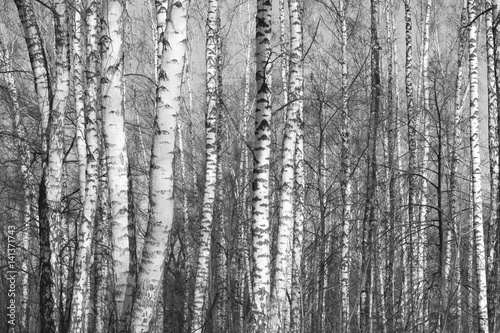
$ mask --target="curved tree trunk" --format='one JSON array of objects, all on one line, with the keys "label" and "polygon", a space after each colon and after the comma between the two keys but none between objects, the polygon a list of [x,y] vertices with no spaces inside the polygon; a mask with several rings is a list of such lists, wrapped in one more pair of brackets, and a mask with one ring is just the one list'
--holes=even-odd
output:
[{"label": "curved tree trunk", "polygon": [[165,42],[163,48],[157,100],[155,124],[155,131],[151,161],[150,180],[150,202],[151,208],[149,226],[146,236],[137,281],[136,297],[132,314],[131,333],[147,332],[156,304],[163,271],[164,253],[166,249],[174,214],[174,199],[173,194],[174,182],[173,175],[175,143],[175,131],[177,115],[180,109],[180,97],[186,45],[187,21],[187,1],[179,1],[169,7],[170,15],[165,30]]},{"label": "curved tree trunk", "polygon": [[[53,97],[50,88],[48,72],[47,60],[38,26],[35,20],[32,3],[30,0],[16,0],[15,2],[23,28],[31,65],[34,76],[34,82],[37,95],[38,105],[41,117],[41,134],[42,150],[46,151],[47,145],[47,131],[50,111],[52,104]],[[42,331],[49,333],[56,331],[56,325],[54,319],[54,297],[52,288],[53,284],[52,268],[50,260],[51,256],[51,252],[49,236],[49,227],[47,218],[41,218],[39,223],[40,237],[40,295],[40,302],[45,305],[40,307],[40,325]],[[40,185],[40,194],[39,203],[46,199],[44,179]],[[44,205],[39,205],[39,211],[40,217],[45,217],[45,212]],[[47,161],[44,157],[43,161],[44,167]]]}]

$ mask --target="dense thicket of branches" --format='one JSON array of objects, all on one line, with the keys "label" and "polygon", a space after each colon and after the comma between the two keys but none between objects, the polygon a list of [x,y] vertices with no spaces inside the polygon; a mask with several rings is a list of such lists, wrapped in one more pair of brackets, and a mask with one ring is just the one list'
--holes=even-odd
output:
[{"label": "dense thicket of branches", "polygon": [[0,15],[0,332],[152,332],[302,332],[500,332],[500,235],[499,156],[500,32],[499,1],[289,0],[223,1],[29,0],[5,0]]}]

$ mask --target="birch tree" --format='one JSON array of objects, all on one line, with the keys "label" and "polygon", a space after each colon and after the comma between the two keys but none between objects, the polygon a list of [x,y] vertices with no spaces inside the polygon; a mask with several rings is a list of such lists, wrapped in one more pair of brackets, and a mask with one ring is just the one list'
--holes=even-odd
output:
[{"label": "birch tree", "polygon": [[[457,69],[455,95],[453,133],[451,152],[450,173],[449,187],[450,207],[450,216],[452,229],[457,239],[454,243],[461,244],[461,228],[459,198],[458,168],[460,163],[459,156],[459,148],[462,142],[463,133],[460,126],[463,119],[463,112],[464,100],[467,94],[461,95],[464,83],[464,69],[465,65],[464,60],[467,38],[465,30],[459,28],[459,40],[457,60]],[[445,256],[445,266],[443,270],[444,273],[442,289],[446,289],[443,295],[442,306],[443,311],[441,321],[441,329],[445,332],[447,331],[448,303],[452,300],[450,296],[454,293],[456,282],[460,282],[460,265],[452,264],[452,249],[450,240],[451,232],[448,232],[446,253]],[[464,0],[462,5],[461,24],[464,27],[467,23],[467,0]],[[463,251],[459,247],[455,250],[453,263],[459,262]],[[451,310],[454,312],[460,308],[461,296],[460,292],[461,288],[458,286],[457,304],[456,308]],[[458,321],[457,331],[461,332],[460,328],[461,320]],[[451,280],[447,287],[447,280]]]},{"label": "birch tree", "polygon": [[83,206],[85,198],[86,175],[87,155],[85,139],[85,121],[84,108],[85,104],[84,99],[84,75],[84,48],[82,45],[82,39],[84,35],[82,22],[83,5],[81,1],[75,3],[76,10],[74,12],[73,18],[72,35],[73,33],[71,52],[73,75],[73,80],[76,120],[76,140],[78,163],[78,168],[79,190],[80,200]]},{"label": "birch tree", "polygon": [[428,73],[429,61],[430,19],[432,0],[428,0],[425,8],[424,23],[422,39],[422,53],[421,66],[422,70],[421,77],[421,91],[423,91],[423,107],[421,115],[423,132],[421,174],[422,179],[421,188],[421,193],[419,209],[419,217],[417,231],[417,258],[416,281],[415,292],[419,300],[417,304],[419,320],[423,320],[424,316],[424,302],[423,298],[425,281],[424,280],[424,273],[426,262],[424,245],[426,242],[426,230],[425,225],[427,217],[428,207],[428,176],[429,152],[430,148],[429,131],[430,103],[430,93]]},{"label": "birch tree", "polygon": [[[490,261],[492,264],[489,270],[490,274],[490,280],[493,281],[494,286],[491,287],[491,294],[494,295],[492,299],[490,299],[493,304],[489,304],[490,308],[496,308],[499,303],[500,305],[500,297],[498,294],[498,290],[500,290],[500,283],[498,280],[498,259],[500,255],[500,229],[498,226],[500,219],[500,206],[498,202],[500,199],[500,184],[497,185],[496,192],[496,197],[491,197],[492,203],[492,210],[495,202],[497,210],[491,214],[491,222],[497,226],[496,233],[493,237],[491,248],[488,254],[490,257]],[[493,0],[493,6],[492,21],[494,22],[493,29],[494,59],[495,81],[495,88],[497,100],[497,108],[499,105],[498,99],[500,95],[500,25],[496,23],[499,18],[500,4],[500,0]],[[499,330],[500,320],[496,314],[495,318],[490,318],[493,322],[494,333]],[[498,133],[498,118],[497,121],[497,140],[500,133]],[[498,143],[497,141],[497,154],[498,154]],[[492,220],[496,217],[496,221]]]},{"label": "birch tree", "polygon": [[469,67],[470,89],[470,131],[472,166],[472,197],[473,215],[474,245],[476,259],[477,263],[478,299],[478,315],[479,323],[478,332],[485,333],[489,332],[488,324],[487,299],[486,266],[486,261],[484,237],[483,223],[481,171],[480,167],[481,163],[479,143],[479,106],[478,99],[479,95],[478,72],[477,43],[477,36],[478,22],[474,21],[476,14],[477,5],[475,0],[468,0],[469,34]]},{"label": "birch tree", "polygon": [[303,98],[304,94],[303,59],[303,0],[290,0],[289,5],[290,33],[290,60],[289,68],[290,74],[288,86],[288,92],[293,102],[289,106],[292,110],[294,121],[295,122],[293,130],[295,135],[290,135],[295,137],[294,151],[289,152],[295,156],[289,162],[293,167],[293,192],[290,193],[293,201],[293,207],[291,216],[293,223],[291,223],[292,240],[291,245],[292,249],[291,272],[290,332],[300,332],[302,319],[301,313],[302,299],[302,258],[303,236],[303,163],[302,159],[303,143]]},{"label": "birch tree", "polygon": [[207,111],[205,125],[206,147],[205,187],[203,199],[203,208],[200,231],[200,242],[198,250],[198,260],[195,284],[192,331],[194,332],[202,330],[205,318],[206,300],[209,277],[209,271],[211,248],[211,240],[213,225],[214,206],[217,178],[218,155],[217,151],[218,139],[218,127],[217,123],[219,111],[217,110],[219,105],[218,101],[219,71],[218,60],[220,49],[217,36],[218,32],[219,9],[217,0],[210,0],[208,9],[207,24],[206,51],[206,65],[207,69],[206,84],[207,88],[206,93],[206,99]]},{"label": "birch tree", "polygon": [[111,210],[111,229],[112,237],[113,279],[115,287],[115,298],[116,314],[119,319],[117,326],[119,332],[126,330],[131,309],[130,288],[130,264],[128,230],[128,162],[124,124],[123,93],[123,42],[124,2],[120,0],[104,0],[102,7],[101,50],[101,95],[102,103],[101,110],[103,118],[103,133],[107,158],[108,183],[109,187],[109,199]]},{"label": "birch tree", "polygon": [[341,82],[342,100],[342,119],[341,136],[342,140],[341,155],[341,195],[343,200],[342,217],[341,256],[341,276],[340,281],[341,287],[341,300],[342,304],[341,311],[341,328],[343,332],[349,332],[349,320],[350,314],[349,291],[350,265],[350,257],[349,253],[350,243],[350,225],[352,217],[351,208],[351,187],[350,146],[350,140],[351,130],[350,117],[348,105],[348,78],[347,55],[347,33],[346,14],[347,10],[345,1],[341,0],[339,9],[341,25],[341,68],[342,78]]},{"label": "birch tree", "polygon": [[[64,319],[58,315],[61,313],[59,298],[62,293],[62,275],[60,258],[61,254],[61,246],[67,231],[62,224],[61,217],[62,206],[61,202],[64,144],[64,124],[66,104],[69,93],[69,73],[68,44],[66,18],[66,2],[57,0],[54,4],[53,17],[55,36],[55,62],[53,94],[52,101],[49,97],[50,108],[47,131],[47,153],[44,158],[44,162],[40,192],[39,206],[40,224],[40,246],[42,253],[42,270],[47,284],[41,283],[41,298],[50,297],[48,291],[44,290],[46,286],[51,289],[54,299],[53,325],[49,315],[50,310],[44,309],[44,306],[40,307],[45,316],[42,325],[46,327],[47,332],[56,331],[61,328]],[[45,261],[50,257],[50,265]],[[49,268],[53,272],[48,274]]]},{"label": "birch tree", "polygon": [[[279,12],[280,32],[279,39],[281,59],[281,77],[283,93],[283,105],[287,105],[289,97],[288,87],[289,73],[289,60],[286,38],[285,8],[285,0],[279,0]],[[285,123],[286,119],[287,113],[285,113]]]},{"label": "birch tree", "polygon": [[271,113],[271,98],[270,87],[272,83],[271,78],[271,65],[269,61],[271,52],[271,27],[272,3],[267,0],[257,0],[256,33],[256,85],[257,89],[255,117],[255,141],[253,154],[254,166],[253,164],[252,197],[253,221],[252,225],[253,271],[254,276],[252,289],[252,302],[253,318],[251,331],[265,333],[268,329],[267,317],[270,298],[270,240],[269,217],[269,178],[271,133],[270,129]]},{"label": "birch tree", "polygon": [[[411,15],[410,0],[405,1],[405,19],[406,25],[405,32],[406,51],[405,74],[405,80],[407,104],[408,128],[408,148],[409,152],[408,163],[408,224],[409,234],[407,238],[407,261],[405,281],[406,288],[403,292],[408,298],[408,290],[412,290],[413,281],[412,280],[413,253],[412,246],[413,231],[415,227],[415,215],[416,193],[417,182],[416,173],[416,134],[417,120],[414,108],[412,72],[413,63],[412,48],[412,22]],[[406,317],[412,310],[408,309],[408,305],[406,301],[404,305]]]},{"label": "birch tree", "polygon": [[[71,327],[71,332],[84,332],[90,328],[85,326],[89,315],[90,284],[89,273],[92,260],[93,228],[98,202],[100,147],[97,111],[98,105],[98,67],[99,63],[98,40],[99,17],[98,12],[100,5],[100,1],[92,1],[87,9],[85,18],[88,31],[86,37],[86,52],[87,56],[86,77],[85,111],[85,122],[84,126],[85,134],[86,169],[85,186],[85,193],[83,207],[83,217],[78,232],[78,241],[75,272],[76,280],[72,304]],[[85,36],[81,31],[81,27],[77,26],[74,41],[75,64],[79,71],[83,69],[77,64],[83,60],[83,54],[81,44]],[[75,25],[80,24],[80,10],[84,11],[82,6],[75,11]]]},{"label": "birch tree", "polygon": [[385,7],[386,17],[387,43],[389,47],[389,52],[387,64],[387,127],[385,142],[387,140],[387,158],[388,170],[385,177],[387,182],[385,194],[386,198],[386,216],[385,229],[383,232],[387,234],[385,246],[387,253],[385,264],[385,279],[383,282],[383,290],[387,325],[387,329],[390,333],[395,330],[395,287],[396,283],[395,279],[396,237],[397,233],[396,228],[397,197],[396,194],[397,178],[396,159],[399,159],[398,152],[397,141],[399,129],[398,122],[398,117],[399,107],[398,103],[399,95],[394,98],[394,89],[398,90],[397,78],[394,74],[396,65],[394,48],[395,48],[396,41],[393,23],[394,11],[392,7],[392,1],[386,1]]},{"label": "birch tree", "polygon": [[291,262],[288,257],[293,242],[294,222],[294,215],[293,211],[294,203],[294,156],[296,149],[297,114],[302,106],[302,84],[303,80],[302,59],[302,5],[300,1],[294,0],[289,2],[290,25],[290,76],[287,89],[292,99],[287,108],[282,162],[279,225],[276,262],[275,281],[272,305],[271,332],[289,331],[290,309],[287,294],[291,287]]},{"label": "birch tree", "polygon": [[[24,35],[26,42],[31,66],[34,76],[34,82],[41,122],[41,134],[42,150],[46,149],[47,145],[47,131],[50,111],[52,104],[53,96],[49,85],[47,60],[38,25],[35,19],[32,2],[28,0],[16,0],[15,2],[23,28]],[[50,260],[51,254],[49,235],[49,227],[43,206],[39,206],[39,215],[45,217],[40,222],[40,302],[45,305],[40,307],[40,324],[43,331],[48,333],[55,332],[56,328],[54,320],[54,297],[52,288],[53,282],[52,269]],[[43,182],[40,187],[41,200],[46,200],[46,186]]]},{"label": "birch tree", "polygon": [[372,268],[375,245],[374,244],[375,210],[374,198],[376,193],[377,175],[377,159],[376,155],[377,143],[377,132],[380,104],[380,48],[378,35],[379,15],[379,0],[371,0],[371,82],[371,91],[368,142],[368,151],[367,162],[368,166],[366,190],[366,202],[363,222],[362,259],[363,284],[360,296],[360,329],[362,333],[371,331],[372,274]]},{"label": "birch tree", "polygon": [[173,193],[174,187],[173,168],[175,145],[175,132],[177,115],[180,110],[182,75],[185,59],[187,24],[187,1],[181,0],[170,4],[166,25],[157,93],[156,112],[150,175],[150,208],[149,227],[145,236],[145,241],[137,281],[137,289],[132,316],[131,333],[147,332],[155,308],[163,270],[164,255],[173,219],[174,209],[174,200]]},{"label": "birch tree", "polygon": [[[110,245],[111,232],[110,223],[109,187],[108,185],[106,159],[104,149],[100,149],[99,164],[99,172],[98,195],[99,207],[98,214],[99,222],[96,226],[95,235],[94,259],[95,267],[95,295],[93,305],[95,309],[95,328],[98,333],[109,329],[109,321],[112,310],[108,307],[111,291],[110,277],[112,276],[112,267]],[[93,16],[88,11],[87,14]],[[102,136],[99,137],[102,141]]]},{"label": "birch tree", "polygon": [[[498,114],[497,95],[495,71],[495,56],[493,22],[493,14],[491,10],[486,13],[486,36],[487,70],[488,111],[488,141],[489,153],[490,175],[490,194],[491,212],[488,227],[488,236],[486,241],[487,265],[488,269],[487,273],[488,277],[488,300],[489,330],[494,332],[495,322],[496,318],[495,311],[495,281],[496,275],[494,271],[495,249],[495,241],[498,219],[498,199],[499,183],[498,179],[499,175],[499,160],[498,127]],[[492,5],[491,1],[485,1],[485,7],[489,9]]]}]

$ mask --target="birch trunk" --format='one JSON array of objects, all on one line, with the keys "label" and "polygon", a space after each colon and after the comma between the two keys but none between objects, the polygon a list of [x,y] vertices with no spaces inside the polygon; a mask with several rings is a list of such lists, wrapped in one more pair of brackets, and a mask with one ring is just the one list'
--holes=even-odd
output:
[{"label": "birch trunk", "polygon": [[360,298],[360,329],[362,333],[368,332],[372,331],[371,305],[372,301],[372,270],[374,251],[376,247],[375,242],[373,238],[375,225],[375,205],[374,200],[377,190],[377,159],[376,155],[377,143],[377,133],[380,105],[380,49],[378,33],[379,19],[379,0],[371,0],[371,97],[368,138],[368,155],[367,157],[368,169],[366,189],[366,199],[365,214],[363,222],[362,268],[363,276],[363,283]]},{"label": "birch trunk", "polygon": [[53,89],[54,97],[52,101],[47,132],[47,161],[43,171],[42,179],[44,187],[40,202],[40,226],[49,226],[49,243],[51,253],[50,257],[53,281],[52,288],[54,296],[54,318],[56,331],[65,329],[61,326],[64,322],[63,301],[59,296],[62,296],[63,272],[61,261],[62,244],[67,237],[61,216],[62,210],[63,159],[64,149],[64,124],[66,104],[69,93],[69,76],[68,41],[66,21],[66,2],[59,0],[54,3],[54,7],[55,53],[55,80]]},{"label": "birch trunk", "polygon": [[[186,250],[186,260],[185,265],[186,279],[187,283],[184,292],[185,297],[183,310],[185,325],[186,323],[186,330],[189,331],[191,304],[190,295],[191,297],[191,290],[189,282],[191,277],[192,267],[194,267],[191,256],[190,257]],[[196,195],[197,191],[196,186],[196,170],[194,154],[194,142],[193,124],[191,120],[187,130],[190,137],[190,142],[191,162],[192,174],[190,187],[193,193],[192,205],[196,205]],[[187,109],[190,119],[194,116],[193,102],[191,86],[191,70],[189,66],[190,50],[188,42],[186,42],[185,72],[186,78],[186,83],[188,90],[188,102]],[[185,240],[187,248],[193,247],[195,242],[193,240],[190,232],[188,232],[190,228],[189,220],[186,220],[184,225],[185,231]],[[183,138],[180,134],[178,138],[179,142],[179,145],[182,145]],[[188,180],[187,169],[185,171],[185,181],[188,185]],[[185,191],[186,196],[185,203],[187,203],[187,191]],[[187,36],[187,40],[189,40],[189,33]],[[186,206],[186,214],[188,210]],[[190,215],[184,215],[188,217]],[[187,167],[188,163],[185,164]]]},{"label": "birch trunk", "polygon": [[423,95],[423,108],[421,116],[423,120],[423,131],[421,176],[422,180],[421,187],[421,196],[419,208],[419,217],[417,231],[417,251],[418,251],[415,293],[418,299],[417,303],[418,313],[418,322],[424,322],[424,327],[427,322],[424,315],[425,309],[423,295],[424,295],[425,283],[424,273],[426,264],[424,244],[427,242],[425,225],[426,223],[428,209],[427,205],[428,189],[428,169],[430,144],[428,139],[429,135],[430,94],[428,75],[429,55],[429,44],[430,36],[429,31],[432,0],[428,0],[425,9],[424,26],[422,46],[421,79]]},{"label": "birch trunk", "polygon": [[[279,0],[279,11],[280,33],[280,39],[279,37],[281,60],[281,75],[283,94],[283,105],[287,105],[289,99],[288,93],[289,86],[288,88],[289,80],[288,74],[289,68],[289,59],[286,44],[286,35],[285,12],[285,0]],[[288,115],[288,111],[285,114],[285,122]]]},{"label": "birch trunk", "polygon": [[[178,123],[177,128],[177,135],[179,150],[181,169],[181,180],[183,188],[184,188],[182,200],[183,204],[183,241],[185,245],[184,250],[182,248],[184,261],[182,265],[182,273],[186,281],[184,292],[185,298],[183,305],[183,313],[185,322],[189,320],[189,284],[187,283],[192,266],[189,258],[188,249],[193,246],[191,240],[189,233],[189,216],[188,185],[186,170],[187,162],[186,164],[183,135],[182,129]],[[188,110],[189,113],[191,110]]]},{"label": "birch trunk", "polygon": [[[98,201],[100,146],[98,135],[99,131],[97,119],[98,97],[98,67],[99,63],[98,50],[98,9],[100,5],[99,1],[92,1],[87,9],[86,20],[88,30],[86,46],[88,57],[88,62],[86,68],[85,122],[86,181],[82,220],[78,232],[78,244],[76,261],[74,294],[72,303],[71,332],[84,332],[90,328],[86,326],[89,313],[90,285],[89,272],[92,261],[93,229]],[[83,57],[80,43],[84,38],[78,25],[74,42],[75,62],[75,66]],[[75,12],[75,24],[80,24],[80,17],[79,13],[80,7]]]},{"label": "birch trunk", "polygon": [[[416,113],[414,109],[414,94],[412,78],[413,57],[412,56],[412,28],[410,0],[405,1],[406,43],[406,52],[405,79],[407,103],[408,127],[408,147],[409,151],[408,184],[408,213],[407,262],[404,269],[407,270],[405,282],[406,284],[406,290],[403,291],[406,296],[409,292],[413,290],[413,248],[413,235],[415,227],[415,210],[417,182],[416,171],[416,134],[417,120]],[[412,315],[412,306],[405,302],[404,307],[406,320],[409,320]]]},{"label": "birch trunk", "polygon": [[468,0],[468,15],[470,24],[468,29],[469,31],[469,65],[470,87],[470,113],[472,172],[472,192],[473,216],[474,246],[477,263],[478,286],[478,313],[479,323],[478,332],[483,333],[488,333],[487,291],[486,274],[486,262],[483,223],[482,205],[481,172],[480,165],[481,161],[479,143],[479,110],[478,97],[479,93],[478,76],[477,41],[477,21],[471,22],[475,19],[477,5],[475,0]]},{"label": "birch trunk", "polygon": [[50,89],[49,80],[47,60],[42,39],[33,9],[32,0],[15,0],[22,26],[27,46],[31,66],[34,76],[34,83],[37,96],[37,100],[41,118],[41,135],[42,149],[46,149],[47,140],[46,135],[49,119],[50,110],[53,97]]},{"label": "birch trunk", "polygon": [[[495,257],[495,239],[497,231],[499,200],[498,194],[499,188],[499,155],[498,132],[498,112],[496,82],[495,71],[495,56],[493,24],[493,14],[491,10],[486,13],[486,39],[487,61],[487,79],[488,101],[488,131],[489,153],[490,175],[490,195],[491,211],[488,227],[488,236],[486,241],[488,290],[488,304],[489,330],[494,332],[496,317],[495,312],[496,276],[494,263]],[[491,1],[487,0],[485,4],[486,9],[492,6]]]},{"label": "birch trunk", "polygon": [[128,161],[124,123],[123,94],[123,40],[124,2],[120,0],[105,0],[102,7],[101,50],[101,90],[104,140],[106,149],[111,220],[113,271],[113,280],[115,292],[115,298],[116,314],[118,319],[117,328],[120,333],[127,329],[132,303],[130,297],[130,266],[128,226]]},{"label": "birch trunk", "polygon": [[158,83],[159,75],[162,70],[161,63],[162,65],[162,55],[164,47],[166,40],[166,28],[168,17],[168,0],[161,0],[155,1],[156,17],[156,26],[154,32],[155,36],[154,40],[156,53],[155,62],[155,82]]},{"label": "birch trunk", "polygon": [[[403,170],[402,164],[401,141],[401,135],[403,128],[400,124],[400,114],[401,110],[400,103],[399,83],[398,79],[399,75],[398,53],[397,42],[392,43],[392,58],[394,61],[394,77],[395,103],[395,117],[394,122],[398,125],[395,130],[395,153],[396,167],[398,171],[395,176],[395,188],[397,189],[398,199],[394,202],[395,206],[400,207],[400,212],[405,205],[405,197],[407,197],[404,186],[404,181],[402,176]],[[401,297],[397,300],[393,293],[394,313],[394,323],[395,329],[399,331],[403,329],[403,313],[401,303],[405,296]],[[401,252],[393,259],[400,258],[400,267],[398,276],[401,276],[401,290],[405,292],[405,268],[407,267],[405,263],[407,257],[408,247],[404,243],[401,249]],[[396,225],[401,228],[400,237],[406,237],[406,232],[408,228],[408,216],[404,211],[398,215],[399,223]],[[392,10],[390,14],[392,36],[395,40],[396,32],[396,27],[394,13]],[[395,272],[393,272],[393,284],[396,278]]]},{"label": "birch trunk", "polygon": [[249,276],[251,272],[249,265],[249,228],[248,223],[250,216],[248,194],[247,188],[248,182],[248,167],[249,161],[247,143],[248,145],[248,125],[251,113],[250,98],[251,53],[252,40],[250,2],[247,2],[247,29],[248,33],[246,45],[245,80],[244,91],[242,120],[241,129],[243,140],[241,146],[242,157],[240,161],[240,181],[238,197],[242,198],[241,211],[241,220],[239,230],[239,236],[241,240],[240,245],[240,261],[238,270],[240,291],[239,292],[240,297],[239,318],[239,326],[242,333],[247,333],[245,322],[247,314],[245,303],[247,299],[251,285]]},{"label": "birch trunk", "polygon": [[[492,300],[493,304],[490,304],[490,308],[498,308],[500,303],[500,295],[497,290],[500,290],[500,282],[498,279],[498,275],[500,251],[500,229],[498,226],[500,223],[500,206],[498,203],[500,200],[500,183],[497,183],[497,188],[495,189],[496,197],[492,197],[491,201],[496,203],[496,212],[492,213],[491,220],[496,226],[496,233],[493,237],[493,241],[491,245],[492,249],[489,254],[493,251],[492,265],[490,271],[491,280],[494,284],[492,292],[494,296]],[[500,8],[500,0],[493,0],[493,15],[492,19],[494,23],[493,35],[494,51],[494,62],[497,104],[497,108],[500,106],[498,99],[500,96],[500,26],[498,23]],[[492,320],[493,320],[493,332],[498,332],[500,329],[500,319],[497,312]],[[500,135],[498,124],[500,120],[497,109],[497,140]],[[497,155],[498,153],[498,140],[497,142]],[[496,217],[496,221],[492,220]]]},{"label": "birch trunk", "polygon": [[[110,254],[108,251],[110,238],[109,205],[109,195],[107,177],[107,169],[104,149],[100,148],[97,157],[100,161],[97,163],[98,169],[98,178],[96,186],[98,186],[98,200],[100,211],[98,222],[96,226],[95,239],[91,247],[91,256],[94,257],[88,261],[95,262],[94,268],[95,270],[94,290],[95,300],[95,325],[97,331],[102,331],[107,323],[105,323],[109,318],[108,301],[108,285]],[[98,137],[91,140],[96,140],[97,144],[103,145],[103,133],[102,114],[99,110],[100,66],[100,58],[99,45],[101,25],[100,20],[101,0],[94,0],[88,4],[85,16],[86,25],[87,29],[86,34],[86,60],[87,58],[85,78],[86,83],[85,104],[85,110],[89,115],[96,114],[95,124],[89,125],[97,131]],[[89,129],[87,129],[88,136],[95,136]],[[89,317],[87,313],[84,323],[88,322]]]},{"label": "birch trunk", "polygon": [[341,180],[342,212],[341,256],[341,276],[340,280],[341,296],[341,331],[345,333],[349,332],[350,305],[349,300],[350,259],[350,224],[352,219],[351,204],[352,185],[351,185],[350,146],[351,125],[350,116],[348,105],[348,78],[347,55],[347,30],[346,17],[347,7],[345,1],[341,0],[340,5],[341,35],[341,66],[342,78],[341,82],[342,100],[342,121],[341,136],[342,140],[341,155],[341,168],[342,176]]},{"label": "birch trunk", "polygon": [[392,5],[392,1],[386,1],[386,19],[387,41],[389,48],[389,56],[387,68],[387,137],[387,157],[388,171],[386,177],[387,186],[386,187],[387,208],[386,227],[387,239],[385,247],[387,251],[387,255],[385,265],[385,278],[383,282],[383,286],[384,297],[383,301],[385,305],[386,325],[389,332],[395,331],[395,310],[394,306],[395,282],[394,272],[395,274],[396,233],[395,226],[397,205],[396,204],[396,180],[395,158],[400,158],[396,153],[396,142],[398,127],[397,121],[398,117],[397,112],[399,111],[398,106],[394,107],[394,87],[397,82],[397,75],[395,81],[394,72],[395,63],[394,56],[395,35],[392,25],[393,12]]},{"label": "birch trunk", "polygon": [[289,332],[290,312],[290,304],[287,296],[291,287],[291,271],[289,255],[293,241],[294,221],[294,157],[296,149],[296,140],[297,114],[302,107],[303,83],[302,56],[302,2],[298,0],[290,0],[289,5],[290,27],[290,76],[287,89],[292,101],[287,107],[283,150],[281,182],[281,190],[277,247],[274,299],[270,325],[273,332]]},{"label": "birch trunk", "polygon": [[265,0],[257,0],[256,33],[256,74],[257,100],[255,114],[255,136],[252,190],[253,218],[252,229],[253,241],[253,282],[252,309],[254,317],[252,323],[251,332],[267,333],[268,329],[267,319],[270,302],[270,249],[269,206],[270,202],[269,195],[269,171],[271,135],[270,127],[271,117],[271,64],[269,60],[272,49],[270,43],[272,30],[271,26],[272,2]]},{"label": "birch trunk", "polygon": [[[34,82],[41,119],[41,132],[42,151],[47,149],[47,132],[50,110],[52,105],[53,97],[50,87],[49,82],[47,60],[42,43],[42,39],[40,33],[33,10],[32,2],[28,0],[16,0],[15,2],[23,28],[25,40],[27,44],[31,67],[34,75]],[[51,252],[49,236],[49,223],[47,218],[45,205],[40,204],[46,199],[46,187],[45,182],[43,179],[40,185],[39,214],[41,218],[39,226],[40,238],[40,302],[45,305],[40,307],[40,329],[48,333],[56,332],[56,325],[54,321],[54,297],[52,288],[53,284],[52,268],[50,260],[51,256]],[[44,157],[43,162],[45,168],[46,161]]]},{"label": "birch trunk", "polygon": [[[305,200],[304,179],[304,143],[303,130],[304,126],[303,115],[303,100],[299,99],[298,102],[300,106],[297,110],[296,118],[297,126],[295,153],[295,184],[294,188],[295,192],[294,205],[294,234],[292,253],[292,282],[291,305],[291,321],[290,328],[291,332],[304,332],[303,298],[302,259],[304,231],[304,204]],[[303,97],[303,87],[301,86],[300,96]],[[302,9],[303,3],[300,3]]]},{"label": "birch trunk", "polygon": [[74,91],[76,120],[76,142],[78,157],[79,188],[80,200],[83,207],[85,199],[86,177],[87,154],[85,138],[84,91],[84,82],[85,78],[84,67],[85,52],[82,49],[83,38],[84,38],[82,19],[83,7],[83,3],[81,0],[75,3],[76,10],[74,12],[73,31],[72,29],[73,36],[71,53],[73,62]]},{"label": "birch trunk", "polygon": [[[442,310],[441,327],[442,331],[446,333],[448,329],[448,304],[452,302],[452,296],[456,287],[458,293],[456,297],[457,301],[457,305],[452,309],[452,313],[458,315],[461,298],[460,293],[461,287],[456,285],[456,281],[460,284],[460,267],[461,228],[459,200],[458,168],[460,163],[458,150],[462,143],[463,134],[460,127],[462,123],[464,102],[467,92],[461,97],[464,81],[464,59],[466,43],[466,33],[459,27],[459,41],[457,61],[457,69],[454,121],[453,128],[453,135],[451,151],[450,176],[449,185],[450,190],[449,194],[450,200],[450,225],[457,239],[453,242],[459,245],[454,254],[453,267],[452,264],[452,248],[451,237],[452,233],[448,232],[446,244],[445,263],[443,281],[444,294],[442,296]],[[467,25],[467,0],[463,0],[461,19],[461,26]],[[461,320],[457,320],[458,324],[461,324]]]},{"label": "birch trunk", "polygon": [[220,103],[217,107],[219,112],[217,130],[218,134],[217,153],[217,196],[214,209],[216,233],[214,233],[216,241],[215,248],[215,262],[216,269],[215,284],[214,288],[217,295],[216,308],[216,330],[219,332],[228,332],[228,328],[232,327],[231,319],[232,315],[229,305],[231,295],[230,290],[230,271],[231,263],[227,239],[231,235],[227,232],[228,228],[228,220],[225,214],[226,211],[224,202],[225,196],[223,174],[223,159],[222,136],[222,121],[220,109]]},{"label": "birch trunk", "polygon": [[174,207],[173,186],[174,188],[173,168],[175,145],[175,131],[177,115],[180,109],[180,102],[181,88],[186,46],[187,20],[187,1],[178,1],[169,7],[170,15],[166,25],[161,65],[162,69],[159,76],[159,86],[157,90],[157,105],[151,162],[150,181],[150,204],[151,208],[149,226],[145,240],[137,281],[136,299],[134,305],[132,316],[131,332],[136,333],[147,331],[156,305],[163,271],[164,254],[167,244],[173,219]]},{"label": "birch trunk", "polygon": [[[99,211],[100,223],[97,224],[95,238],[95,250],[94,254],[95,262],[95,309],[95,325],[97,332],[106,332],[109,328],[109,322],[111,311],[107,305],[111,302],[110,298],[109,285],[110,275],[111,255],[109,248],[111,236],[110,219],[109,191],[106,162],[103,149],[100,150],[99,175]],[[90,15],[88,10],[87,15]]]},{"label": "birch trunk", "polygon": [[208,9],[207,26],[206,62],[207,70],[206,84],[207,88],[206,94],[207,112],[205,124],[206,146],[206,165],[205,188],[203,200],[203,208],[200,232],[197,269],[195,283],[193,311],[193,320],[191,328],[193,332],[201,331],[205,320],[205,315],[209,276],[211,245],[211,239],[213,224],[214,205],[217,179],[217,166],[218,162],[217,145],[217,120],[219,111],[218,108],[218,87],[219,81],[218,64],[218,57],[220,49],[217,38],[219,11],[217,0],[210,0]]}]

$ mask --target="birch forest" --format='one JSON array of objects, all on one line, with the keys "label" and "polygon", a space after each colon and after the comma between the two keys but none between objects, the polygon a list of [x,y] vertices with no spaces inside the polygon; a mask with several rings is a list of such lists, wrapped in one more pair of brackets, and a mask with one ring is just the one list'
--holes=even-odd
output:
[{"label": "birch forest", "polygon": [[499,170],[500,48],[500,0],[205,0],[0,0],[0,333],[447,333],[500,333],[500,174]]}]

